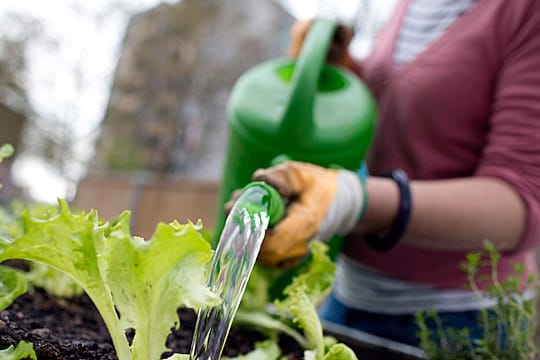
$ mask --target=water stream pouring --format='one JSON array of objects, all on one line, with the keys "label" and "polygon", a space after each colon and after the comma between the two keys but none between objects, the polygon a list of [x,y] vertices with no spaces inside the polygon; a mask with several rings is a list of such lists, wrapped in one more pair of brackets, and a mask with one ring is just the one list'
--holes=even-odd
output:
[{"label": "water stream pouring", "polygon": [[212,291],[222,298],[222,303],[214,307],[201,309],[198,315],[190,355],[190,360],[216,360],[220,358],[231,324],[243,295],[267,228],[273,225],[283,218],[285,214],[285,206],[280,196],[275,189],[262,182],[252,182],[246,186],[227,217],[213,260],[208,280],[208,285]]}]

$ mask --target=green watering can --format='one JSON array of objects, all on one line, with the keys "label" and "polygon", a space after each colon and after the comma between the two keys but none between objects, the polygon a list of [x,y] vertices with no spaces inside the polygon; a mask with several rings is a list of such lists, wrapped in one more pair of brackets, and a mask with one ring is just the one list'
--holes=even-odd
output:
[{"label": "green watering can", "polygon": [[251,181],[255,169],[268,167],[279,158],[288,158],[312,163],[327,167],[340,167],[353,170],[358,169],[365,156],[371,141],[376,117],[376,105],[371,93],[355,74],[345,69],[326,64],[327,52],[337,26],[336,22],[325,19],[317,19],[311,26],[297,60],[285,59],[276,59],[259,64],[242,75],[234,85],[228,106],[229,133],[224,172],[219,195],[214,242],[215,247],[224,224],[225,217],[223,207],[233,191],[242,188]]}]

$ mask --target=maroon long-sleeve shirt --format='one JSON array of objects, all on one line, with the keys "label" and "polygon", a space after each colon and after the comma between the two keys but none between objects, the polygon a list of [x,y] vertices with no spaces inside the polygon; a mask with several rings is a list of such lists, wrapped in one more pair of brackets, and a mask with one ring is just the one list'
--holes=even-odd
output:
[{"label": "maroon long-sleeve shirt", "polygon": [[[445,33],[414,59],[402,65],[396,65],[393,60],[393,52],[401,20],[408,2],[404,0],[398,7],[396,14],[379,36],[376,47],[363,66],[362,75],[378,100],[379,114],[377,132],[368,160],[371,174],[379,174],[395,168],[403,168],[411,179],[432,180],[476,176],[492,176],[507,182],[519,193],[527,207],[527,224],[519,246],[514,252],[502,254],[499,269],[502,277],[512,271],[512,263],[521,262],[526,264],[526,274],[536,271],[534,250],[540,243],[540,0],[481,0],[452,24]],[[385,254],[372,251],[362,240],[350,238],[347,243],[345,252],[357,261],[380,270],[389,275],[445,288],[462,288],[465,283],[465,275],[459,266],[465,259],[465,252],[428,250],[402,244]]]}]

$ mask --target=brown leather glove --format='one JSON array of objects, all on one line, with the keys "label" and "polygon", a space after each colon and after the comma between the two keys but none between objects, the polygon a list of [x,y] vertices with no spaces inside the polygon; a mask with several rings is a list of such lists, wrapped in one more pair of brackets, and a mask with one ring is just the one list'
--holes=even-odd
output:
[{"label": "brown leather glove", "polygon": [[355,173],[347,170],[336,170],[328,169],[308,163],[289,161],[267,169],[257,170],[252,178],[257,181],[263,181],[275,188],[285,199],[289,203],[286,217],[274,227],[268,230],[262,245],[259,255],[258,262],[272,267],[284,267],[294,264],[306,255],[308,251],[307,242],[313,238],[321,240],[327,240],[335,234],[343,235],[351,231],[357,222],[363,211],[365,202],[365,189],[363,183]]},{"label": "brown leather glove", "polygon": [[[332,64],[342,66],[351,69],[353,68],[353,61],[349,51],[349,46],[354,34],[354,32],[352,28],[339,23],[336,29],[333,40],[328,51],[327,61]],[[303,42],[314,20],[298,20],[293,25],[291,29],[291,41],[289,49],[289,55],[294,58],[298,57],[302,47]]]}]

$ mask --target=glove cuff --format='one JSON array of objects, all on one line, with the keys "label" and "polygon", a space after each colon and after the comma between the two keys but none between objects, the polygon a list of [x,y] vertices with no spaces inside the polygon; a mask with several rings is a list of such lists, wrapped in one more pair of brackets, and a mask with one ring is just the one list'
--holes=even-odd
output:
[{"label": "glove cuff", "polygon": [[325,241],[336,235],[343,235],[347,234],[354,228],[365,211],[367,200],[367,195],[365,183],[356,173],[346,170],[337,170],[337,188],[336,193],[327,211],[317,234],[314,238]]}]

